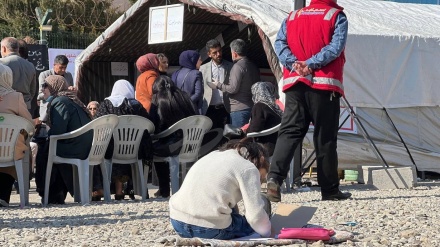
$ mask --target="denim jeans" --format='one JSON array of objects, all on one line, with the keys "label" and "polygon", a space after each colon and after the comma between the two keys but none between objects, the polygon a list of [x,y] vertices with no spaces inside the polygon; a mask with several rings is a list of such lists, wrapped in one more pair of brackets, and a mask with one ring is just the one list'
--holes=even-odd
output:
[{"label": "denim jeans", "polygon": [[233,112],[230,113],[231,119],[231,124],[233,127],[237,127],[239,128],[249,123],[250,118],[251,114],[251,108],[247,109]]},{"label": "denim jeans", "polygon": [[217,239],[226,240],[248,236],[254,233],[254,231],[245,218],[245,217],[237,213],[234,208],[232,214],[231,212],[232,221],[231,225],[224,229],[216,229],[197,226],[185,223],[177,220],[171,219],[171,223],[175,231],[177,232],[179,236],[186,238],[198,237],[200,238]]}]

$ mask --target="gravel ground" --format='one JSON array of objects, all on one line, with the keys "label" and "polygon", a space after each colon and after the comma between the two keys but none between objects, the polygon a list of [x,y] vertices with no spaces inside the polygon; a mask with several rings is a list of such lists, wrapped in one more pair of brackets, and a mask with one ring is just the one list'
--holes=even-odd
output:
[{"label": "gravel ground", "polygon": [[[0,246],[122,246],[163,246],[153,242],[160,237],[174,234],[168,219],[168,199],[150,199],[144,202],[127,200],[120,202],[105,203],[101,202],[85,206],[73,203],[72,198],[68,198],[66,205],[41,207],[40,200],[33,187],[30,197],[31,206],[22,209],[18,207],[19,197],[13,192],[10,208],[0,208]],[[339,202],[327,201],[320,201],[320,195],[319,188],[313,187],[307,192],[284,193],[282,198],[284,203],[294,203],[310,207],[316,207],[317,210],[309,223],[321,225],[327,228],[351,231],[355,234],[356,239],[336,246],[440,246],[440,180],[424,180],[416,188],[409,190],[396,190],[382,191],[376,190],[366,185],[352,184],[342,184],[340,189],[353,193],[353,199]],[[348,222],[357,222],[356,226],[349,226],[341,225]],[[321,242],[308,246],[325,246]],[[149,194],[153,195],[156,189],[150,189]],[[276,210],[276,203],[272,206]]]}]

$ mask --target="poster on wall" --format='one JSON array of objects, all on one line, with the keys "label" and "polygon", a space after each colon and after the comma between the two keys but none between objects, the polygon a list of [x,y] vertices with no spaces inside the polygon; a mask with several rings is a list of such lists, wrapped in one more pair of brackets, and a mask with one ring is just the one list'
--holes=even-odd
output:
[{"label": "poster on wall", "polygon": [[183,33],[184,9],[184,4],[174,4],[176,5],[171,5],[155,7],[151,7],[149,10],[149,34],[148,43],[152,44],[182,41]]},{"label": "poster on wall", "polygon": [[57,55],[64,55],[68,58],[69,62],[66,70],[72,74],[74,80],[74,84],[76,84],[75,65],[75,60],[78,55],[84,50],[80,49],[56,49],[50,48],[49,50],[48,48],[49,60],[49,69],[53,69],[54,60]]}]

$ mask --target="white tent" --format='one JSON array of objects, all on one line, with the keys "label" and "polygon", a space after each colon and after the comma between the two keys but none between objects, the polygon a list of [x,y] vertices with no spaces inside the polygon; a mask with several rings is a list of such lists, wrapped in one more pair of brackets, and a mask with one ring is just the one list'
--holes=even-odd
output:
[{"label": "white tent", "polygon": [[[440,157],[440,93],[435,86],[440,84],[440,76],[436,73],[440,56],[440,6],[436,5],[407,4],[382,1],[338,0],[338,4],[344,7],[349,21],[349,34],[346,50],[346,61],[344,84],[347,99],[356,110],[370,135],[390,165],[413,165],[410,158],[383,109],[386,108],[412,155],[419,171],[431,171],[440,172],[439,155]],[[163,5],[165,1],[155,0],[139,0],[76,59],[78,82],[83,99],[90,100],[91,95],[102,99],[111,87],[112,82],[121,77],[111,75],[110,62],[127,62],[131,65],[141,55],[147,52],[156,52],[164,51],[177,54],[183,50],[203,47],[205,42],[221,33],[226,42],[237,37],[248,37],[254,41],[251,45],[261,47],[251,57],[263,68],[270,68],[276,77],[280,79],[280,68],[273,50],[273,43],[281,23],[291,9],[291,1],[284,0],[175,0],[170,3],[185,2],[189,11],[185,13],[184,41],[179,43],[158,45],[147,45],[148,21],[148,7]],[[338,145],[339,159],[342,167],[352,167],[358,164],[380,164],[360,134],[340,133]],[[256,27],[246,32],[240,32],[232,28],[238,21]],[[133,82],[135,75],[133,66],[129,66],[129,79]]]}]

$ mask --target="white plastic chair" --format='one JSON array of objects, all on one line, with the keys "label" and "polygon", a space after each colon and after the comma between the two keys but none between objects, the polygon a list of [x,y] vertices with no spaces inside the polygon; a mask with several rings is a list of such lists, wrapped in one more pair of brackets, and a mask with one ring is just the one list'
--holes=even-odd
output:
[{"label": "white plastic chair", "polygon": [[[170,157],[154,157],[155,162],[169,161],[171,180],[171,189],[173,194],[177,192],[179,188],[179,163],[195,162],[198,159],[201,143],[205,133],[212,127],[212,121],[208,117],[200,115],[195,115],[182,119],[167,129],[156,135],[151,136],[155,140],[166,137],[180,129],[183,131],[183,141],[181,150],[178,156]],[[184,179],[186,171],[186,163],[183,167],[182,181]]]},{"label": "white plastic chair", "polygon": [[[103,175],[104,197],[106,201],[110,201],[110,184],[108,180],[107,168],[104,163],[104,156],[112,135],[114,129],[118,123],[118,116],[114,115],[105,115],[94,120],[82,127],[74,131],[59,135],[54,135],[50,136],[49,154],[48,159],[45,183],[44,198],[44,205],[48,204],[49,187],[52,168],[53,164],[65,163],[77,166],[77,169],[73,169],[74,177],[74,196],[75,202],[81,201],[82,204],[86,204],[90,202],[91,192],[91,184],[93,169],[93,165],[100,165]],[[56,155],[57,143],[60,140],[75,138],[91,130],[93,130],[93,140],[90,152],[88,156],[85,160],[70,158],[64,158]]]},{"label": "white plastic chair", "polygon": [[26,119],[22,117],[12,114],[0,113],[0,167],[6,167],[15,166],[18,181],[20,190],[20,206],[22,207],[29,204],[29,167],[30,163],[29,158],[29,151],[27,148],[23,160],[14,160],[16,143],[21,130],[24,130],[29,134],[25,144],[29,147],[29,141],[34,131],[34,125]]},{"label": "white plastic chair", "polygon": [[151,121],[144,117],[133,115],[124,115],[119,117],[119,122],[113,132],[114,146],[113,156],[111,160],[106,160],[106,164],[109,177],[109,181],[111,181],[112,165],[113,163],[122,164],[130,164],[131,166],[135,194],[142,196],[142,200],[146,200],[147,182],[148,177],[144,180],[144,173],[148,175],[149,169],[147,165],[144,172],[142,160],[138,158],[138,152],[144,131],[148,131],[150,134],[154,133],[155,127]]},{"label": "white plastic chair", "polygon": [[199,158],[207,154],[217,146],[222,139],[223,137],[223,129],[221,128],[214,128],[216,129],[212,129],[205,133],[205,135],[209,135],[211,133],[215,133],[215,137],[211,140],[200,147],[199,156],[198,156]]}]

